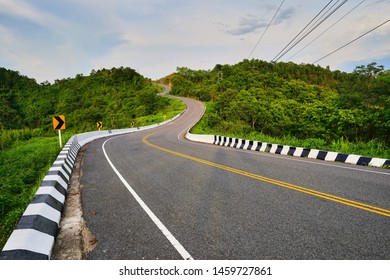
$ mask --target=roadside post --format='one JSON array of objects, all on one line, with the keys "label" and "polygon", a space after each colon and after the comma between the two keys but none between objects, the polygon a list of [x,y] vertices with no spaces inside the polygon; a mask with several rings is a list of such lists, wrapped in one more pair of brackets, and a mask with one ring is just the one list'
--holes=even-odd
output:
[{"label": "roadside post", "polygon": [[64,130],[66,128],[65,117],[64,115],[57,115],[52,117],[53,123],[53,128],[54,130],[58,130],[59,138],[59,144],[62,149],[62,139],[61,130]]}]

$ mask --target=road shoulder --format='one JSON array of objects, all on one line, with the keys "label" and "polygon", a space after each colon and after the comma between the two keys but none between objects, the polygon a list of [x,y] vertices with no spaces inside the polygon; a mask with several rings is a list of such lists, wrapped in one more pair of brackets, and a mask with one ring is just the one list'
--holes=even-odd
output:
[{"label": "road shoulder", "polygon": [[83,217],[83,212],[81,200],[81,190],[83,186],[79,183],[82,176],[82,171],[81,167],[83,163],[83,157],[88,147],[87,143],[80,151],[77,156],[71,178],[66,201],[60,224],[59,231],[53,250],[52,259],[57,260],[81,260],[87,258],[87,254],[95,248],[96,244],[96,240],[95,238],[88,228]]}]

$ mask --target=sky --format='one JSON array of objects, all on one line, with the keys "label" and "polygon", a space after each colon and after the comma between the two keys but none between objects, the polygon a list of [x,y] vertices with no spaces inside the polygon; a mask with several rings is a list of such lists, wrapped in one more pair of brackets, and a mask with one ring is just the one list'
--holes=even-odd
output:
[{"label": "sky", "polygon": [[[78,74],[88,75],[93,70],[123,66],[132,68],[147,78],[157,79],[175,72],[177,67],[206,70],[213,69],[216,64],[234,64],[249,58],[271,61],[330,1],[326,0],[285,0],[273,21],[271,20],[282,1],[266,0],[105,0],[0,0],[0,66],[20,73],[41,82],[74,77]],[[290,61],[310,64],[384,22],[390,19],[390,0],[349,0],[332,15],[326,19],[312,32],[277,61]],[[350,72],[357,66],[375,62],[390,70],[390,21],[379,28],[351,44],[316,63],[324,67],[329,66],[331,70]],[[336,7],[344,1],[335,0],[327,7]],[[331,26],[331,28],[306,47],[305,46]],[[354,10],[336,24],[335,23],[357,5]]]}]

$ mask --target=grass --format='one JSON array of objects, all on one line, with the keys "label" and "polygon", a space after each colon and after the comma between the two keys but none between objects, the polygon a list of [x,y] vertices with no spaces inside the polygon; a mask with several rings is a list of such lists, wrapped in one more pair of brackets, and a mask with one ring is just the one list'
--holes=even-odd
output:
[{"label": "grass", "polygon": [[181,113],[186,107],[185,103],[182,102],[176,99],[169,99],[170,103],[170,104],[163,112],[156,114],[137,118],[134,122],[134,125],[138,127],[145,126],[157,123],[160,123],[172,118],[177,115]]},{"label": "grass", "polygon": [[2,248],[10,235],[27,206],[33,197],[43,178],[59,153],[60,149],[58,142],[58,137],[35,137],[23,142],[20,142],[8,150],[0,152],[0,248]]},{"label": "grass", "polygon": [[4,129],[0,130],[0,151],[6,150],[13,146],[19,142],[21,141],[25,141],[31,139],[31,138],[40,136],[44,133],[39,129],[29,129],[7,130],[2,130]]}]

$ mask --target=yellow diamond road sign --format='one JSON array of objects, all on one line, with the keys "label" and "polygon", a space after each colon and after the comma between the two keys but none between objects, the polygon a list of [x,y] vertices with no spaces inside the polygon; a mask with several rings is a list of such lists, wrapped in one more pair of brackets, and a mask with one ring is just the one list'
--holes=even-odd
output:
[{"label": "yellow diamond road sign", "polygon": [[64,115],[57,115],[59,116],[54,116],[52,117],[53,123],[53,129],[56,130],[64,130],[66,128],[65,117]]}]

